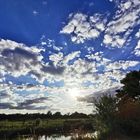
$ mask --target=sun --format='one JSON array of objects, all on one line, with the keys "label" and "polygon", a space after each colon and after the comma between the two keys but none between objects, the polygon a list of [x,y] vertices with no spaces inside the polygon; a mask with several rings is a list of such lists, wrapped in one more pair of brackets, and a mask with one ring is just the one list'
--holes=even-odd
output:
[{"label": "sun", "polygon": [[69,95],[73,98],[75,98],[75,99],[80,96],[81,92],[80,94],[80,89],[78,88],[72,88],[68,90]]}]

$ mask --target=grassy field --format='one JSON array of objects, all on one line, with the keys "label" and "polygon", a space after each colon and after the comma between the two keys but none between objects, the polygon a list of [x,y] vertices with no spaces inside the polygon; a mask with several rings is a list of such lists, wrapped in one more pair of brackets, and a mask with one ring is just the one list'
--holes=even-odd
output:
[{"label": "grassy field", "polygon": [[94,132],[93,123],[91,119],[46,119],[40,120],[42,119],[35,119],[37,120],[13,121],[7,121],[9,120],[0,121],[0,138],[8,137],[12,137],[20,135],[41,135],[45,134],[50,135],[59,133],[57,134],[60,134],[75,133],[86,133],[91,131]]}]

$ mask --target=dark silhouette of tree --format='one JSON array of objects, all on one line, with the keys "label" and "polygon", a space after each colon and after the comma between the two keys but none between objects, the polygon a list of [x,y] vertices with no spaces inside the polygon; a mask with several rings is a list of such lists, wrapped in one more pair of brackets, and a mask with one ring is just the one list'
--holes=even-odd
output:
[{"label": "dark silhouette of tree", "polygon": [[58,118],[62,118],[62,116],[60,112],[57,112],[53,114],[53,118],[56,118],[54,119]]},{"label": "dark silhouette of tree", "polygon": [[83,113],[82,113],[75,112],[71,114],[70,117],[71,118],[87,118],[87,115]]},{"label": "dark silhouette of tree", "polygon": [[34,120],[38,119],[39,118],[43,120],[44,119],[60,119],[58,118],[62,119],[81,118],[90,118],[90,116],[86,114],[82,113],[75,112],[71,114],[69,113],[62,115],[61,112],[55,112],[53,115],[51,111],[48,111],[47,114],[43,114],[37,113],[31,114],[25,113],[27,114],[7,114],[9,115],[5,114],[0,114],[0,122],[1,120],[5,120],[8,119],[6,120],[19,121]]},{"label": "dark silhouette of tree", "polygon": [[[129,73],[128,73],[125,78],[122,79],[121,82],[123,85],[123,87],[119,90],[117,92],[116,97],[106,96],[101,97],[100,100],[95,102],[96,112],[97,110],[95,117],[97,129],[102,133],[111,135],[112,134],[116,131],[118,133],[122,133],[128,135],[139,135],[140,133],[140,71],[133,71]],[[103,135],[103,139],[105,139],[105,135]]]},{"label": "dark silhouette of tree", "polygon": [[51,118],[52,116],[52,112],[50,111],[48,111],[46,115],[48,117],[46,118]]},{"label": "dark silhouette of tree", "polygon": [[117,91],[118,92],[117,97],[122,98],[132,98],[136,100],[140,100],[140,71],[133,71],[129,73],[128,73],[125,78],[121,80],[121,82],[124,86],[123,85],[122,89]]},{"label": "dark silhouette of tree", "polygon": [[117,91],[117,97],[119,98],[118,107],[118,115],[120,120],[119,122],[121,127],[126,134],[131,134],[136,135],[140,133],[140,71],[133,71],[129,73],[128,73],[125,78],[122,79],[121,82],[123,85],[122,89]]}]

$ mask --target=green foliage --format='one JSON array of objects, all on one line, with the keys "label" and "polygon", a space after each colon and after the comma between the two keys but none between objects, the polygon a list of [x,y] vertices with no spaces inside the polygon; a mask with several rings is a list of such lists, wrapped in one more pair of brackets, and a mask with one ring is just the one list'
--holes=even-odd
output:
[{"label": "green foliage", "polygon": [[125,78],[121,80],[121,83],[124,85],[120,91],[119,90],[117,95],[120,99],[121,98],[125,96],[126,96],[130,97],[134,99],[138,99],[139,101],[140,97],[140,71],[133,71],[129,73],[128,73]]},{"label": "green foliage", "polygon": [[133,71],[129,73],[128,73],[125,78],[121,80],[121,83],[124,85],[120,91],[119,90],[117,96],[120,100],[118,104],[119,112],[119,117],[120,121],[119,123],[124,133],[134,135],[136,135],[140,133],[140,71]]},{"label": "green foliage", "polygon": [[42,121],[39,117],[37,120],[36,118],[35,125],[36,126],[40,126],[42,122]]},{"label": "green foliage", "polygon": [[102,96],[99,101],[96,101],[95,105],[97,113],[96,114],[96,120],[95,118],[96,125],[100,135],[99,136],[98,138],[101,140],[103,139],[104,140],[109,139],[112,135],[116,135],[114,133],[126,135],[132,135],[132,136],[140,134],[140,71],[134,71],[129,73],[128,73],[125,78],[121,80],[121,82],[123,85],[122,89],[117,91],[117,97],[105,96],[107,95]]},{"label": "green foliage", "polygon": [[116,126],[117,118],[116,120],[117,108],[117,98],[110,96],[105,95],[103,96],[99,99],[99,100],[95,102],[96,112],[97,110],[96,117],[96,124],[97,130],[101,132],[102,133],[107,133],[114,130]]}]

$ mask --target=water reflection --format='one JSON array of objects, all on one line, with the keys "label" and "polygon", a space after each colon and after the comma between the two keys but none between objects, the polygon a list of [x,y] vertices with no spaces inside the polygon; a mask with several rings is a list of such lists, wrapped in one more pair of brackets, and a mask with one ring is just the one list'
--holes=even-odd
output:
[{"label": "water reflection", "polygon": [[[73,138],[77,138],[78,136],[79,138],[79,134],[64,135],[63,135],[53,134],[55,135],[47,136],[46,135],[40,136],[26,136],[26,139],[24,136],[23,139],[20,140],[71,140]],[[94,133],[89,133],[81,135],[80,136],[84,137],[86,137],[90,138],[95,136]]]},{"label": "water reflection", "polygon": [[42,135],[44,136],[40,136],[36,137],[38,136],[24,138],[23,140],[71,140],[71,136],[62,136],[56,135],[48,136]]}]

